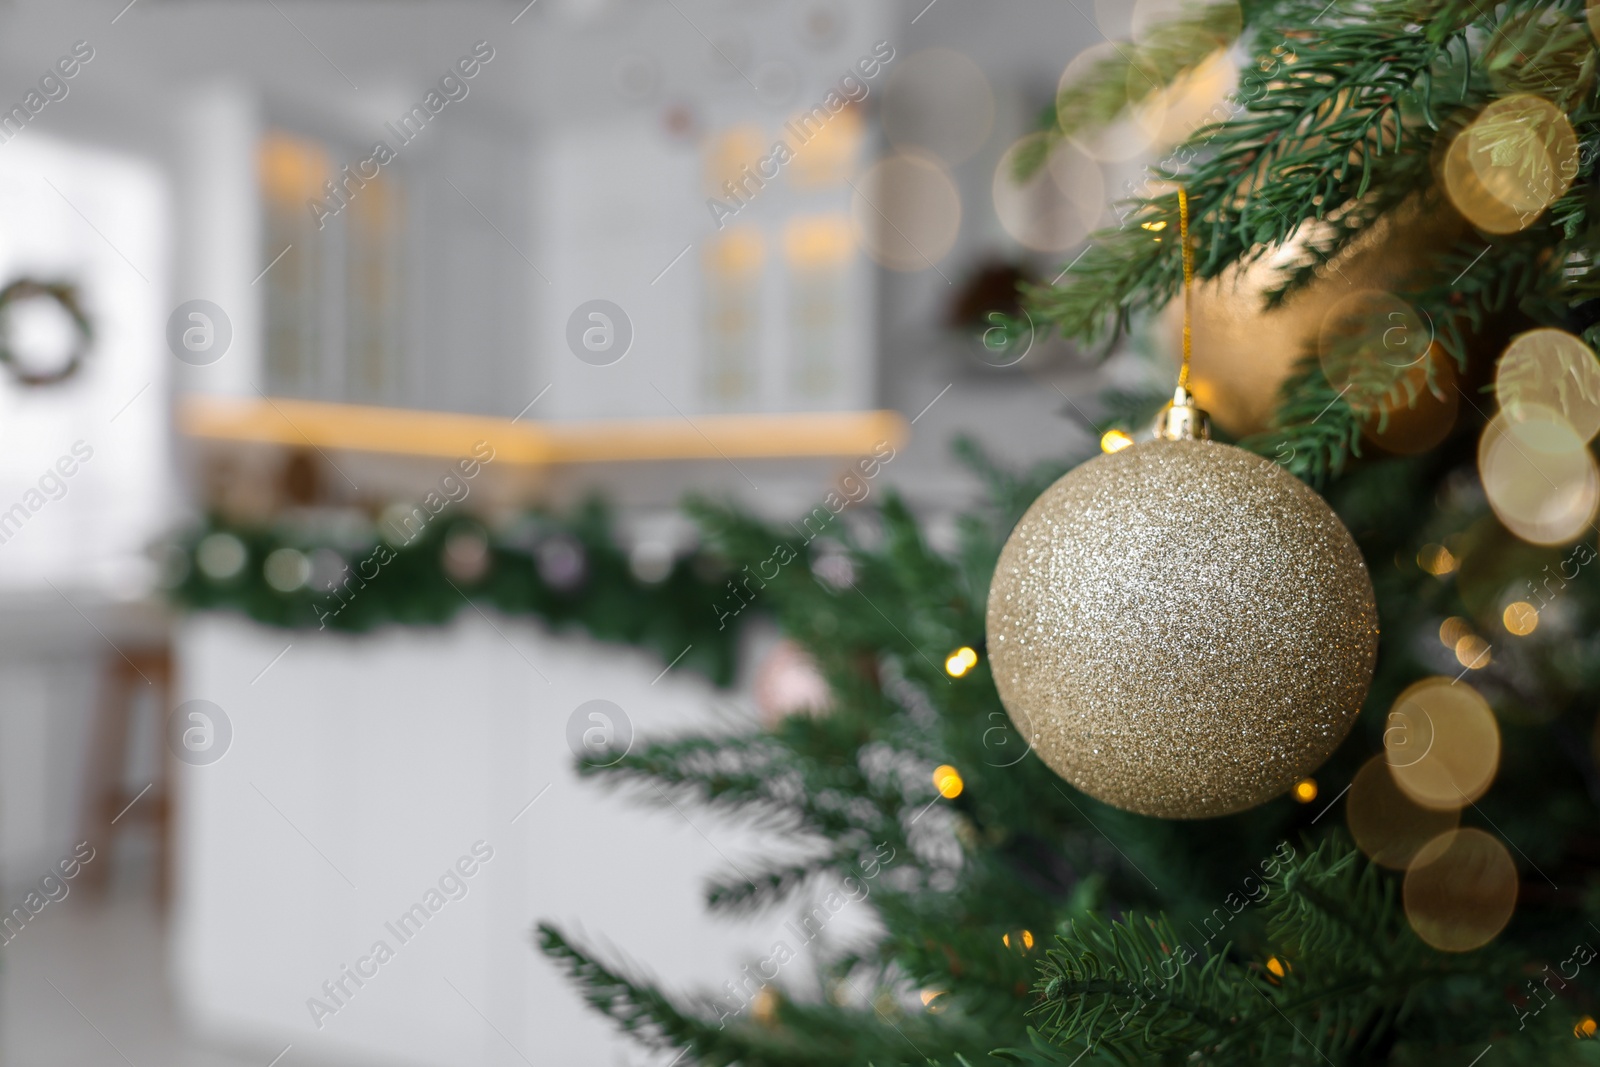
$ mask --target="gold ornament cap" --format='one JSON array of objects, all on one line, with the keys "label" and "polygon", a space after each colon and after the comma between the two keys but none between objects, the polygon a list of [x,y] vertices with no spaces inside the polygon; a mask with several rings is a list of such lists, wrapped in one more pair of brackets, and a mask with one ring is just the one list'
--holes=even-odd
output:
[{"label": "gold ornament cap", "polygon": [[1175,389],[1174,398],[1157,415],[1154,425],[1155,438],[1169,440],[1210,440],[1210,416],[1195,404],[1193,396],[1185,386],[1180,385]]}]

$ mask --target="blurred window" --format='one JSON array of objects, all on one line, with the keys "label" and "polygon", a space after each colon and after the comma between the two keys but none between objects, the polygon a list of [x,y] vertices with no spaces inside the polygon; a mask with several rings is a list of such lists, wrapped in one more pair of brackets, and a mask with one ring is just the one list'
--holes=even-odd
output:
[{"label": "blurred window", "polygon": [[264,258],[271,264],[259,282],[264,288],[267,388],[273,394],[371,403],[396,402],[404,393],[403,304],[405,221],[402,185],[389,169],[350,147],[274,130],[261,139],[258,161],[264,220]]}]

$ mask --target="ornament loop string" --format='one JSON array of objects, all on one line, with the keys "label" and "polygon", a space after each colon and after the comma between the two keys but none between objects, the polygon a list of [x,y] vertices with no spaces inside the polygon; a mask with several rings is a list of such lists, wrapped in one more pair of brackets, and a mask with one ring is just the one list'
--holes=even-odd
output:
[{"label": "ornament loop string", "polygon": [[1186,190],[1180,185],[1177,189],[1179,212],[1179,234],[1183,275],[1183,308],[1182,357],[1178,383],[1172,400],[1158,416],[1153,430],[1155,437],[1170,440],[1204,440],[1209,438],[1209,418],[1195,403],[1189,388],[1192,354],[1193,249],[1190,234],[1189,204]]},{"label": "ornament loop string", "polygon": [[1184,292],[1182,343],[1182,357],[1179,379],[1179,389],[1188,390],[1192,348],[1192,307],[1193,257],[1189,229],[1189,214],[1188,199],[1184,188],[1180,185],[1177,190],[1180,216],[1180,238],[1182,253]]}]

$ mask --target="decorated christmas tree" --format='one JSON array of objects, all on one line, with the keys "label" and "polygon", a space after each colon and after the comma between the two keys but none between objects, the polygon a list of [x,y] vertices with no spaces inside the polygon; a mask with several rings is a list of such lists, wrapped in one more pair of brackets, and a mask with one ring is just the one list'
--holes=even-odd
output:
[{"label": "decorated christmas tree", "polygon": [[[736,568],[793,542],[793,562],[760,579],[762,600],[829,698],[742,734],[662,739],[588,773],[651,802],[706,806],[772,829],[788,858],[720,873],[708,906],[730,914],[787,906],[823,922],[847,900],[865,901],[879,922],[868,936],[818,936],[804,980],[776,945],[721,989],[664,992],[619,959],[541,926],[542,950],[567,967],[593,1005],[645,1043],[694,1064],[1477,1064],[1599,1063],[1600,773],[1596,765],[1600,604],[1592,563],[1600,482],[1590,443],[1600,427],[1596,245],[1596,36],[1579,0],[1266,0],[1194,6],[1064,86],[1017,180],[1144,108],[1227,48],[1239,59],[1239,86],[1142,185],[1053,285],[1029,288],[1009,340],[1048,330],[1107,349],[1195,285],[1195,360],[1179,391],[1102,397],[1104,455],[1020,475],[966,452],[992,485],[992,507],[963,518],[959,551],[934,552],[909,509],[894,499],[812,543],[728,508],[697,507],[709,545]],[[1230,371],[1204,359],[1209,301],[1258,324]],[[1270,426],[1229,415],[1229,401],[1268,382],[1277,392]],[[1278,326],[1293,314],[1314,324],[1291,342]],[[1218,415],[1209,443],[1196,406]]]}]

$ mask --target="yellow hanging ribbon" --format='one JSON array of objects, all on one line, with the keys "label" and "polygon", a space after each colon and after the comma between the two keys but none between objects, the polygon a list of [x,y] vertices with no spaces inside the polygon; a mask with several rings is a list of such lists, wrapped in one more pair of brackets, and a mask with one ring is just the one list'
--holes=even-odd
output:
[{"label": "yellow hanging ribbon", "polygon": [[1184,187],[1178,186],[1178,193],[1184,286],[1183,331],[1182,336],[1182,359],[1178,384],[1180,389],[1187,390],[1189,379],[1192,350],[1192,308],[1193,258],[1189,230],[1189,212],[1187,195]]}]

